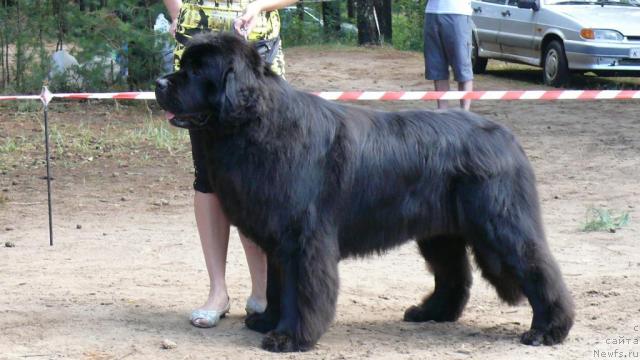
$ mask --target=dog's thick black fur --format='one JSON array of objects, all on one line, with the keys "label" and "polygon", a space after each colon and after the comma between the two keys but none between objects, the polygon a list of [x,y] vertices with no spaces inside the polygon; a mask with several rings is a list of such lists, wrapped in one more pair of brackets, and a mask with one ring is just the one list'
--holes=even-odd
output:
[{"label": "dog's thick black fur", "polygon": [[246,318],[248,328],[267,333],[261,346],[270,351],[303,351],[312,347],[329,326],[334,317],[339,284],[337,263],[342,258],[380,253],[414,238],[435,277],[435,290],[418,305],[407,308],[403,318],[408,321],[454,321],[460,316],[469,297],[472,280],[467,248],[472,251],[484,277],[495,287],[501,299],[512,305],[525,296],[534,310],[531,328],[521,336],[523,344],[559,344],[567,336],[574,319],[573,303],[545,239],[532,167],[514,136],[503,126],[466,111],[439,112],[425,111],[381,112],[329,102],[310,94],[297,91],[269,70],[252,47],[232,34],[196,36],[182,57],[181,70],[157,80],[156,94],[159,104],[182,121],[202,128],[208,137],[207,152],[208,176],[231,222],[266,251],[268,258],[268,306],[265,313]]}]

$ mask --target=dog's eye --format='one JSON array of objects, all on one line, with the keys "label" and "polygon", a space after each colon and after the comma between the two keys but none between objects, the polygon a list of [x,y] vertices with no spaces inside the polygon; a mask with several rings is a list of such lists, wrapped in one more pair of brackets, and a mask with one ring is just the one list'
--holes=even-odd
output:
[{"label": "dog's eye", "polygon": [[200,69],[192,69],[191,72],[195,77],[199,77],[203,76],[203,71]]}]

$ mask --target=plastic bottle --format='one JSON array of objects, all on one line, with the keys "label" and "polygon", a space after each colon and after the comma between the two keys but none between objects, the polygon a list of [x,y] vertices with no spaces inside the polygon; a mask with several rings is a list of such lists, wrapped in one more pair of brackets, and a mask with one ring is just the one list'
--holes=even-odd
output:
[{"label": "plastic bottle", "polygon": [[154,31],[162,33],[166,33],[169,32],[170,27],[170,23],[169,22],[165,17],[163,13],[160,13],[157,17],[154,26]]}]

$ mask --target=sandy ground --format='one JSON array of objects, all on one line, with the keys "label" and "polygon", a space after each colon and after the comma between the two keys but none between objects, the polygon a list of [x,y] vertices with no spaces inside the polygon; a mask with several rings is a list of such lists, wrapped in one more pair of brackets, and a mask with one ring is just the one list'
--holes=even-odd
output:
[{"label": "sandy ground", "polygon": [[[433,288],[433,277],[428,274],[414,244],[408,244],[381,257],[345,261],[340,265],[341,287],[336,320],[314,350],[304,354],[273,355],[259,349],[261,336],[243,327],[244,303],[249,291],[248,272],[237,234],[233,231],[228,258],[227,277],[232,304],[230,316],[213,329],[196,329],[188,323],[188,313],[205,300],[208,282],[192,212],[190,161],[186,152],[171,157],[163,153],[145,153],[146,162],[133,161],[139,154],[132,151],[130,161],[102,158],[70,168],[54,161],[54,196],[55,246],[48,247],[46,192],[42,166],[9,168],[0,173],[0,187],[5,200],[0,206],[0,359],[166,359],[242,359],[265,358],[340,359],[372,358],[377,359],[513,359],[640,358],[640,260],[638,203],[640,199],[640,101],[560,102],[475,102],[472,109],[513,129],[522,142],[536,171],[548,239],[576,302],[577,322],[564,345],[534,348],[518,344],[519,334],[528,329],[532,313],[526,303],[511,308],[502,303],[476,271],[471,299],[461,319],[455,323],[406,323],[401,320],[405,308],[416,303]],[[306,90],[416,90],[433,89],[423,78],[421,55],[390,50],[294,48],[287,51],[289,81]],[[541,89],[539,72],[523,70],[505,71],[493,64],[494,72],[477,77],[477,89]],[[584,232],[580,230],[590,206],[631,213],[631,224],[616,232]],[[52,122],[93,122],[96,126],[117,125],[94,104],[70,105],[51,115]],[[0,133],[18,135],[38,130],[37,113],[26,120],[4,110],[0,112]],[[370,103],[362,105],[390,109],[435,107],[433,103],[408,102]],[[167,350],[160,348],[164,338],[175,342],[178,347]],[[121,116],[131,126],[145,114]],[[593,80],[580,78],[576,86],[593,86]],[[617,86],[612,82],[596,80],[597,87]],[[4,247],[5,242],[12,242],[16,247]]]}]

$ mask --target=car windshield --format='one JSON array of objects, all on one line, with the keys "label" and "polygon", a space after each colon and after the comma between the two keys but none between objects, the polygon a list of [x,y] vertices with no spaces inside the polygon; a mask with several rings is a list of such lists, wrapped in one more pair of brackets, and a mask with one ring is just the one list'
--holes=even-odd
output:
[{"label": "car windshield", "polygon": [[545,4],[550,5],[606,5],[625,6],[640,7],[640,0],[545,0]]}]

